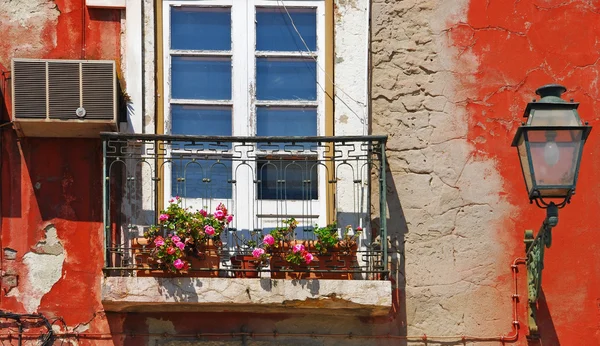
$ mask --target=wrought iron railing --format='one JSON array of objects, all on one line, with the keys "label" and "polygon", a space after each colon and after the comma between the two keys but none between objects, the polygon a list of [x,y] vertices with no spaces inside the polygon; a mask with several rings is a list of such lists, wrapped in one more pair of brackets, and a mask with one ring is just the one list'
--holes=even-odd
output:
[{"label": "wrought iron railing", "polygon": [[[222,202],[235,217],[229,226],[221,235],[222,246],[218,248],[219,267],[193,267],[189,270],[225,277],[240,277],[255,271],[262,277],[281,277],[276,272],[302,271],[319,274],[342,273],[353,279],[381,279],[387,276],[387,244],[386,225],[385,136],[303,137],[217,137],[195,136],[143,135],[103,133],[101,137],[103,142],[105,265],[105,275],[154,275],[145,262],[152,248],[140,240],[149,226],[157,223],[159,214],[173,196],[180,196],[183,207],[212,210]],[[339,259],[320,267],[309,266],[301,269],[288,267],[249,269],[240,266],[233,256],[248,254],[264,235],[293,217],[298,224],[293,236],[310,247],[315,244],[315,228],[336,222],[341,236],[347,224],[351,226],[352,233],[360,226],[363,230],[358,239],[357,257],[348,264]],[[377,196],[377,200],[371,200],[371,196]]]}]

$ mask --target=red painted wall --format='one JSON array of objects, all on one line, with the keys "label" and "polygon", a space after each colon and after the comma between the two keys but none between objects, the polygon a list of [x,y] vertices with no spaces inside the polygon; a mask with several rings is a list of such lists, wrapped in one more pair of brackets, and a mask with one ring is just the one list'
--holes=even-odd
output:
[{"label": "red painted wall", "polygon": [[523,231],[530,228],[537,232],[545,213],[528,202],[516,149],[510,147],[510,141],[521,122],[526,103],[536,96],[535,89],[544,84],[557,83],[567,86],[568,92],[563,96],[581,103],[579,110],[581,117],[595,127],[585,147],[576,194],[570,204],[559,212],[559,225],[553,230],[553,246],[546,252],[539,317],[543,345],[600,345],[600,236],[597,225],[600,205],[598,182],[600,167],[600,142],[598,138],[600,106],[599,76],[600,72],[600,1],[527,0],[515,1],[495,0],[471,0],[466,23],[449,23],[449,35],[452,42],[461,51],[475,56],[479,65],[472,80],[473,75],[458,77],[464,94],[470,96],[466,103],[469,120],[469,138],[476,147],[477,153],[496,160],[498,169],[505,181],[501,194],[521,211],[505,222],[506,251],[517,257],[523,257]]},{"label": "red painted wall", "polygon": [[[90,331],[108,331],[103,318],[99,292],[102,264],[102,191],[101,178],[102,152],[100,139],[67,139],[17,138],[11,127],[4,127],[0,132],[1,140],[1,247],[17,250],[16,260],[1,259],[2,273],[18,274],[18,286],[9,291],[14,295],[17,288],[19,293],[12,297],[6,295],[10,288],[5,285],[0,292],[0,310],[18,313],[26,312],[22,302],[32,291],[31,285],[27,278],[27,267],[23,265],[23,256],[45,237],[44,227],[53,224],[66,254],[61,278],[41,300],[38,311],[49,318],[63,317],[66,324],[72,327],[94,320],[101,321],[90,324]],[[17,7],[26,4],[12,3],[14,10],[0,14],[0,66],[7,80],[0,79],[7,104],[1,112],[3,122],[7,121],[10,108],[10,58],[32,58],[99,59],[120,60],[120,11],[105,9],[86,9],[84,0],[57,0],[44,2],[31,10],[31,17],[15,11]],[[56,21],[49,20],[47,14],[59,13]],[[3,328],[1,334],[9,329]]]}]

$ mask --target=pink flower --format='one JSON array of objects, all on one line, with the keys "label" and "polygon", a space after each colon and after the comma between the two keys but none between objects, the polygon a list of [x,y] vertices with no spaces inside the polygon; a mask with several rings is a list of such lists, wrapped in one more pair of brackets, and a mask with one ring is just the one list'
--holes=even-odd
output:
[{"label": "pink flower", "polygon": [[362,227],[358,226],[357,228],[356,226],[356,232],[362,232]]},{"label": "pink flower", "polygon": [[263,242],[266,244],[271,245],[269,246],[273,245],[275,240],[273,236],[269,234],[263,238]]},{"label": "pink flower", "polygon": [[226,218],[227,223],[231,223],[233,219],[233,216],[232,215],[228,215]]},{"label": "pink flower", "polygon": [[161,221],[165,221],[169,219],[169,216],[166,214],[160,214],[159,219]]},{"label": "pink flower", "polygon": [[181,250],[183,250],[185,248],[185,244],[182,242],[178,242],[174,245],[177,245],[175,246]]},{"label": "pink flower", "polygon": [[199,212],[201,216],[202,215],[204,217],[208,216],[207,215],[207,211],[203,209],[202,208]]},{"label": "pink flower", "polygon": [[172,241],[176,243],[181,241],[180,237],[176,236],[178,235],[173,235],[171,239],[172,239]]},{"label": "pink flower", "polygon": [[173,266],[174,265],[177,270],[178,268],[178,270],[183,268],[185,264],[181,259],[177,259],[173,262]]},{"label": "pink flower", "polygon": [[172,197],[171,200],[170,198],[168,202],[170,203],[174,203],[175,201],[174,197],[173,199]]},{"label": "pink flower", "polygon": [[254,258],[259,258],[263,255],[265,254],[265,250],[261,248],[255,248],[252,253],[252,254]]},{"label": "pink flower", "polygon": [[214,214],[215,218],[219,220],[222,220],[223,219],[225,215],[223,211],[221,210],[216,210]]},{"label": "pink flower", "polygon": [[204,228],[205,233],[210,236],[214,235],[215,233],[215,231],[213,227],[209,225],[206,225]]},{"label": "pink flower", "polygon": [[305,251],[305,249],[304,245],[300,244],[297,244],[293,246],[293,253],[296,253]]},{"label": "pink flower", "polygon": [[164,244],[164,239],[161,237],[159,237],[154,240],[154,244],[159,247],[164,245],[165,243]]},{"label": "pink flower", "polygon": [[304,257],[305,263],[308,264],[314,259],[314,257],[311,253],[307,252],[306,252],[303,257]]},{"label": "pink flower", "polygon": [[221,203],[217,206],[216,210],[220,210],[224,212],[224,214],[227,214],[227,209],[223,203]]},{"label": "pink flower", "polygon": [[175,198],[178,202],[181,198],[180,196],[175,196]]},{"label": "pink flower", "polygon": [[172,247],[170,247],[167,249],[167,253],[170,255],[174,254],[176,250]]}]

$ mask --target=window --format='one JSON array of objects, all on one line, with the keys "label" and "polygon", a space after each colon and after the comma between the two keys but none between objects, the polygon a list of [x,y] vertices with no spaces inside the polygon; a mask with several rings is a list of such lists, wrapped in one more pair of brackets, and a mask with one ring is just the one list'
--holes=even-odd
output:
[{"label": "window", "polygon": [[[324,15],[324,0],[309,1],[255,0],[190,0],[186,1],[164,1],[164,19],[165,133],[178,135],[241,136],[324,136],[324,65],[325,42]],[[173,160],[165,163],[165,198],[174,195],[184,196],[187,204],[197,208],[223,202],[235,213],[240,224],[235,226],[248,229],[267,227],[269,215],[299,215],[309,209],[314,216],[313,223],[325,223],[324,206],[325,185],[318,178],[324,171],[310,154],[299,154],[279,144],[268,150],[259,143],[253,148],[240,149],[233,143],[218,145],[197,142],[192,146],[174,143],[169,149]],[[201,159],[193,158],[191,153],[203,155]]]}]

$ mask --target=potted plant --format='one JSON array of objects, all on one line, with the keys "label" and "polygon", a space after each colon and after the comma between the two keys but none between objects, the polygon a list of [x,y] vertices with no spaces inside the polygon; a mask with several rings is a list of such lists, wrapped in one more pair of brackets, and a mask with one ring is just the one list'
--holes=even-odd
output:
[{"label": "potted plant", "polygon": [[[326,271],[322,274],[324,278],[339,279],[350,279],[354,276],[349,272],[357,263],[356,254],[358,246],[357,242],[362,231],[362,227],[357,227],[353,230],[351,225],[346,226],[341,237],[338,234],[337,224],[334,223],[321,228],[317,227],[314,232],[316,237],[315,248],[318,253],[319,261],[320,265],[319,269]],[[342,272],[331,272],[333,270]]]},{"label": "potted plant", "polygon": [[234,236],[234,239],[236,247],[236,253],[230,257],[231,264],[231,268],[234,269],[233,273],[234,277],[241,278],[258,278],[260,273],[260,269],[268,263],[268,254],[264,252],[263,246],[259,247],[257,239],[259,236],[260,230],[251,231],[249,238]]},{"label": "potted plant", "polygon": [[323,227],[315,227],[314,233],[316,238],[314,242],[295,240],[294,231],[297,226],[296,219],[284,220],[284,226],[277,228],[264,238],[262,244],[256,249],[261,249],[270,256],[271,278],[286,278],[299,279],[314,278],[337,279],[350,279],[354,276],[349,271],[357,264],[356,255],[358,238],[362,232],[362,228],[352,229],[352,226],[346,226],[341,237],[336,222]]},{"label": "potted plant", "polygon": [[[145,242],[150,251],[146,254],[146,258],[139,258],[142,262],[146,262],[144,270],[138,271],[138,276],[157,276],[161,274],[179,275],[184,274],[191,276],[218,276],[220,248],[222,244],[220,238],[221,234],[233,219],[223,204],[219,204],[213,213],[208,213],[205,209],[193,210],[181,206],[182,200],[179,196],[169,200],[169,206],[159,214],[159,223],[150,227],[144,234]],[[201,268],[201,271],[194,271]],[[134,255],[136,250],[134,245]]]},{"label": "potted plant", "polygon": [[298,223],[293,217],[283,221],[284,226],[276,228],[263,238],[262,245],[254,250],[260,253],[263,259],[266,257],[270,260],[271,278],[291,278],[296,279],[314,277],[310,272],[309,266],[314,259],[313,255],[308,249],[306,242],[295,239],[294,232]]}]

